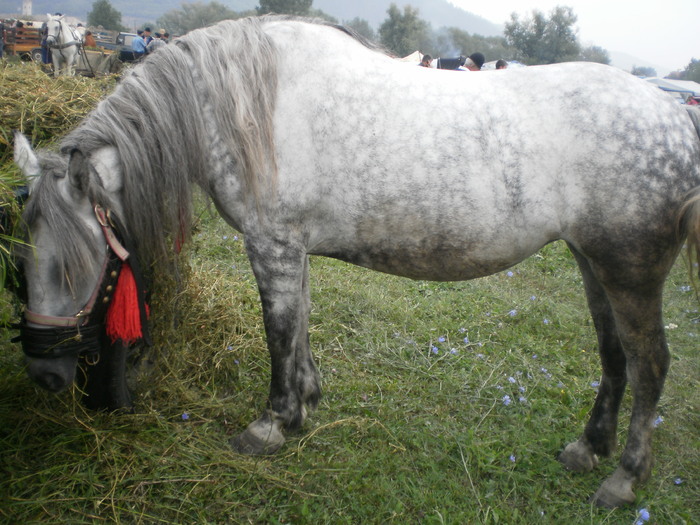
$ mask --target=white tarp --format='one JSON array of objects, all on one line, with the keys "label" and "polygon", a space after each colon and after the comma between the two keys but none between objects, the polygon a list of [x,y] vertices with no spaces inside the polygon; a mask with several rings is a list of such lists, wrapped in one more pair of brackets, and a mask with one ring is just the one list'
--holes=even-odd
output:
[{"label": "white tarp", "polygon": [[689,95],[695,97],[700,97],[700,83],[692,81],[667,79],[665,78],[651,77],[644,79],[647,81],[656,85],[661,89],[676,97],[685,99]]}]

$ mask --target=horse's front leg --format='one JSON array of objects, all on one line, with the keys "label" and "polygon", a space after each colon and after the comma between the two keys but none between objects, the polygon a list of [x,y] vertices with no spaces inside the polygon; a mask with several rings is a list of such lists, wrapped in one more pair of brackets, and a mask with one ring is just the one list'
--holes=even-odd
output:
[{"label": "horse's front leg", "polygon": [[276,452],[284,443],[283,429],[294,430],[300,428],[306,416],[306,405],[315,407],[320,396],[319,377],[309,349],[308,326],[310,303],[308,276],[308,259],[302,247],[290,242],[278,242],[254,240],[246,237],[246,247],[257,281],[261,299],[268,347],[271,359],[271,378],[268,408],[261,417],[249,425],[245,431],[231,441],[232,446],[239,452],[249,454],[270,454]]}]

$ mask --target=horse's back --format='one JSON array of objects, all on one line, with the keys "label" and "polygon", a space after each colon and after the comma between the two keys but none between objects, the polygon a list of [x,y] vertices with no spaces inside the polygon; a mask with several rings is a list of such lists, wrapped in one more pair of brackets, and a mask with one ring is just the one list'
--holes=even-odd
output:
[{"label": "horse's back", "polygon": [[369,49],[331,27],[278,22],[269,30],[279,50],[295,50],[280,59],[275,131],[278,189],[271,212],[285,226],[301,223],[309,252],[337,257],[377,269],[413,277],[459,279],[487,274],[517,263],[548,242],[562,238],[589,254],[609,251],[613,245],[640,245],[635,256],[648,244],[669,244],[675,228],[675,216],[686,192],[700,183],[700,142],[684,110],[656,88],[615,68],[591,64],[564,64],[479,73],[438,71],[401,63]]}]

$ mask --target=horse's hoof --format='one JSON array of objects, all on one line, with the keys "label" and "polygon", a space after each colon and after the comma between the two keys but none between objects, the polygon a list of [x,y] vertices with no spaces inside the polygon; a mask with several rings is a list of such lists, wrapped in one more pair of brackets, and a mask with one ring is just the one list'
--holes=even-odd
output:
[{"label": "horse's hoof", "polygon": [[612,509],[622,507],[634,503],[636,497],[632,489],[632,479],[628,476],[619,467],[610,478],[606,479],[594,495],[590,498],[590,502],[598,506]]},{"label": "horse's hoof", "polygon": [[285,439],[277,425],[272,425],[259,420],[250,424],[246,430],[229,441],[230,444],[235,451],[241,454],[250,455],[271,455],[275,453],[283,446]]},{"label": "horse's hoof", "polygon": [[632,491],[622,494],[617,494],[604,490],[604,485],[589,499],[590,503],[597,505],[595,506],[611,509],[620,508],[634,503],[636,497]]},{"label": "horse's hoof", "polygon": [[598,464],[598,459],[591,449],[579,440],[571,443],[565,447],[564,451],[559,455],[558,459],[564,466],[568,470],[578,472],[591,472]]}]

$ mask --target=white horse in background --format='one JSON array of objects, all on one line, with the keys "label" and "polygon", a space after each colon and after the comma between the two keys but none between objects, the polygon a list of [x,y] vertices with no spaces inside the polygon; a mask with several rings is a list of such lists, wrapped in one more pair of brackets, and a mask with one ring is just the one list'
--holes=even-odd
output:
[{"label": "white horse in background", "polygon": [[46,42],[52,53],[52,58],[55,77],[59,76],[62,69],[66,76],[73,76],[74,72],[74,66],[77,60],[80,50],[81,40],[75,29],[71,28],[65,20],[63,15],[59,16],[48,14],[47,29],[47,37]]}]

